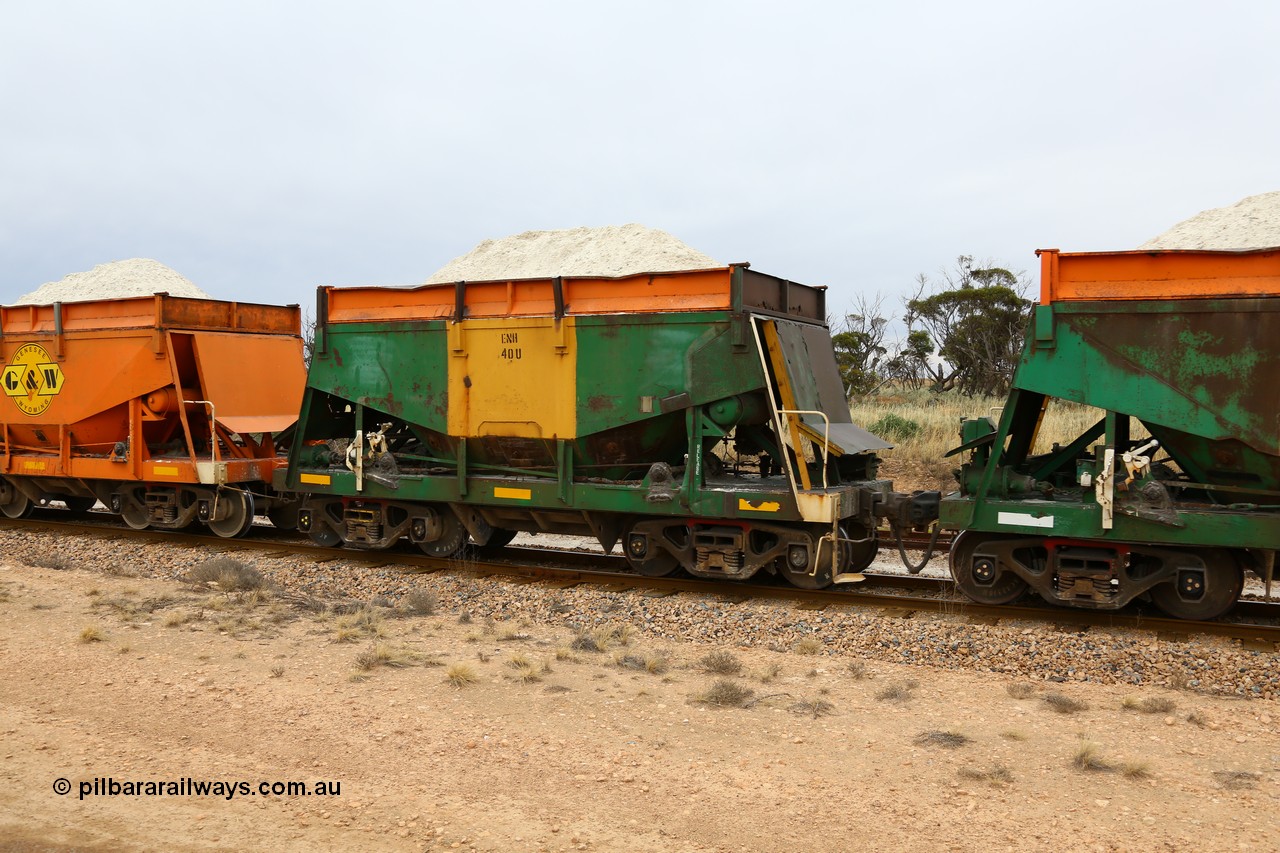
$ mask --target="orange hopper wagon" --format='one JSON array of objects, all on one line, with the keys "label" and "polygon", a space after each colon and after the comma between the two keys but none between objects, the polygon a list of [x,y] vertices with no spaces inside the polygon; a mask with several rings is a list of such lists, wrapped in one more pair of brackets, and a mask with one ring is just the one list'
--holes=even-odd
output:
[{"label": "orange hopper wagon", "polygon": [[0,307],[0,390],[0,511],[10,518],[24,517],[35,507],[59,500],[74,511],[86,511],[100,501],[133,527],[183,528],[198,520],[223,537],[246,533],[255,514],[266,514],[284,527],[297,512],[288,499],[269,488],[274,470],[287,464],[282,445],[296,419],[305,382],[299,308],[173,297],[160,293],[150,297]]}]

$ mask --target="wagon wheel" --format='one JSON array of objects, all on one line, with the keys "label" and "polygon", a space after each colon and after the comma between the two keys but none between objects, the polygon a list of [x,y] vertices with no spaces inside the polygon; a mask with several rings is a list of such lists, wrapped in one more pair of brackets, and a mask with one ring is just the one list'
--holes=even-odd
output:
[{"label": "wagon wheel", "polygon": [[681,568],[680,561],[672,554],[648,541],[648,537],[632,542],[632,534],[635,530],[634,526],[629,526],[623,535],[623,553],[631,569],[642,576],[649,577],[662,577],[670,575]]},{"label": "wagon wheel", "polygon": [[65,504],[68,510],[74,513],[81,514],[85,513],[92,509],[97,503],[97,497],[71,496],[68,495],[59,497]]},{"label": "wagon wheel", "polygon": [[500,528],[493,528],[488,540],[482,548],[486,550],[504,548],[514,539],[518,531]]},{"label": "wagon wheel", "polygon": [[289,531],[296,530],[298,525],[298,514],[299,506],[295,501],[286,503],[277,504],[268,509],[266,514],[274,527],[282,531]]},{"label": "wagon wheel", "polygon": [[35,507],[28,497],[17,489],[13,489],[13,494],[8,501],[0,505],[0,512],[10,519],[18,519],[28,517]]},{"label": "wagon wheel", "polygon": [[222,520],[211,520],[207,522],[209,529],[222,538],[236,538],[247,532],[252,524],[254,513],[254,502],[250,493],[233,489],[224,489],[218,494],[216,500],[220,510],[225,507],[226,515]]},{"label": "wagon wheel", "polygon": [[1204,574],[1178,572],[1173,580],[1151,588],[1151,598],[1162,611],[1174,618],[1201,621],[1212,620],[1225,613],[1234,606],[1242,591],[1243,575],[1235,558],[1227,551],[1204,549],[1193,552],[1204,561],[1205,569]]},{"label": "wagon wheel", "polygon": [[129,499],[127,495],[121,494],[120,499],[120,516],[130,528],[137,530],[146,529],[150,523],[150,516],[145,507],[137,504]]},{"label": "wagon wheel", "polygon": [[468,539],[467,531],[455,513],[447,507],[438,510],[442,528],[442,534],[434,540],[418,543],[421,550],[428,556],[445,559],[452,558],[460,555],[467,545]]},{"label": "wagon wheel", "polygon": [[[830,549],[821,547],[821,538],[810,535],[810,548],[806,555],[807,559],[803,566],[793,564],[791,550],[778,561],[782,568],[781,574],[790,583],[800,589],[813,590],[824,589],[832,585],[833,579]],[[842,542],[838,561],[842,571],[855,571],[847,568],[854,546]],[[847,537],[847,530],[842,526],[839,533],[842,538]]]},{"label": "wagon wheel", "polygon": [[336,547],[342,544],[341,536],[330,528],[326,526],[322,526],[314,523],[312,529],[307,533],[312,542],[321,547]]},{"label": "wagon wheel", "polygon": [[992,538],[967,530],[954,540],[950,554],[950,570],[957,586],[966,597],[977,603],[989,605],[1001,605],[1010,603],[1023,595],[1028,587],[1027,582],[1013,572],[1001,569],[997,559],[982,558],[977,566],[974,565],[974,556],[978,548]]},{"label": "wagon wheel", "polygon": [[856,522],[850,522],[840,527],[840,537],[848,539],[860,539],[869,538],[870,541],[863,543],[844,543],[841,564],[841,572],[860,573],[871,565],[878,553],[879,546],[877,530]]}]

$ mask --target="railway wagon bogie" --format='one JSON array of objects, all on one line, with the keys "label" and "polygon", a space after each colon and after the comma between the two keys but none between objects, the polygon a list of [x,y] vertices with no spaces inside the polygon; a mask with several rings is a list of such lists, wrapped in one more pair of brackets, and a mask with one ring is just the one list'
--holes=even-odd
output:
[{"label": "railway wagon bogie", "polygon": [[852,424],[834,360],[821,290],[735,267],[614,278],[567,278],[429,285],[418,288],[321,288],[316,347],[285,488],[307,493],[299,524],[319,542],[380,549],[404,538],[445,557],[468,541],[483,547],[508,541],[516,531],[592,536],[608,551],[617,546],[638,573],[660,576],[681,569],[698,576],[739,579],[774,571],[801,585],[823,586],[865,564],[877,518],[892,502],[889,482],[878,479],[875,451],[890,445]]},{"label": "railway wagon bogie", "polygon": [[285,464],[280,441],[294,423],[305,377],[298,306],[281,307],[172,297],[160,293],[154,296],[0,308],[0,340],[5,362],[0,381],[10,404],[0,428],[0,512],[17,518],[37,507],[62,502],[71,510],[85,511],[100,502],[132,528],[182,528],[200,521],[221,537],[242,536],[260,511],[287,525],[295,499],[272,489],[273,472]]},{"label": "railway wagon bogie", "polygon": [[[949,565],[959,588],[972,599],[989,604],[1008,603],[1029,589],[1051,603],[1111,611],[1143,598],[1176,618],[1211,620],[1235,605],[1248,572],[1270,584],[1280,536],[1280,399],[1273,387],[1280,365],[1280,249],[1245,252],[1135,252],[1076,254],[1042,253],[1042,292],[1000,421],[977,418],[962,423],[960,492],[942,500],[941,523],[963,531],[953,544]],[[1069,442],[1037,447],[1038,432],[1050,406],[1094,406],[1097,420]]]}]

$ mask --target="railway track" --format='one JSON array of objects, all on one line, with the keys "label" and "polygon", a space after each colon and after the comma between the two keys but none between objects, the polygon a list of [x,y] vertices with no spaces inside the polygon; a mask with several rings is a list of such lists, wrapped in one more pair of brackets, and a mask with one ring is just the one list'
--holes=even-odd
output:
[{"label": "railway track", "polygon": [[[1008,619],[1051,623],[1066,631],[1083,631],[1093,627],[1153,631],[1172,642],[1200,634],[1233,638],[1256,650],[1280,652],[1280,603],[1244,600],[1224,619],[1206,622],[1172,619],[1132,607],[1119,611],[1094,611],[1055,607],[1045,603],[996,606],[980,605],[964,598],[947,578],[867,573],[865,583],[822,590],[801,590],[782,581],[754,583],[721,582],[687,577],[648,578],[631,573],[623,557],[587,552],[510,546],[463,560],[433,558],[411,550],[365,551],[317,546],[301,535],[285,535],[271,528],[254,528],[245,538],[227,539],[212,534],[181,531],[135,530],[112,523],[109,515],[62,520],[63,511],[52,510],[24,519],[0,518],[0,529],[46,530],[62,536],[79,535],[103,538],[151,541],[229,553],[254,550],[274,556],[299,555],[318,561],[346,560],[377,567],[388,566],[416,572],[461,571],[531,582],[553,583],[562,587],[586,584],[657,594],[691,593],[718,596],[728,600],[775,599],[797,602],[804,608],[851,607],[874,609],[891,618],[910,618],[921,613],[939,613],[991,624]],[[924,548],[928,537],[906,541],[906,547]]]}]

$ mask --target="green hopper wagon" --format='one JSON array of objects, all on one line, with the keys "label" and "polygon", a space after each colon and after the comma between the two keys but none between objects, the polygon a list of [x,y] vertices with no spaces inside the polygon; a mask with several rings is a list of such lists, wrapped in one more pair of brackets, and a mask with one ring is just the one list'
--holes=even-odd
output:
[{"label": "green hopper wagon", "polygon": [[[1008,400],[997,423],[985,417],[962,422],[960,492],[941,501],[941,524],[963,531],[951,549],[951,571],[961,589],[974,601],[1006,604],[1030,588],[1049,601],[1096,609],[1117,609],[1144,595],[1172,616],[1207,620],[1228,611],[1240,595],[1245,571],[1256,573],[1270,587],[1280,535],[1280,250],[1236,252],[1180,251],[1060,254],[1042,251],[1042,290]],[[1064,401],[1096,408],[1097,421],[1073,440],[1045,448],[1036,439],[1046,408]]]},{"label": "green hopper wagon", "polygon": [[307,495],[299,521],[317,542],[382,549],[406,538],[433,556],[454,557],[464,546],[501,547],[519,531],[593,535],[607,552],[619,542],[634,570],[651,576],[684,569],[698,576],[744,579],[760,571],[780,573],[799,586],[820,588],[867,565],[875,555],[877,515],[930,513],[927,499],[891,495],[889,482],[877,479],[877,451],[890,445],[852,424],[825,323],[825,291],[752,271],[744,266],[602,278],[571,277],[426,285],[414,288],[322,288],[318,294],[316,344],[286,486]]}]

